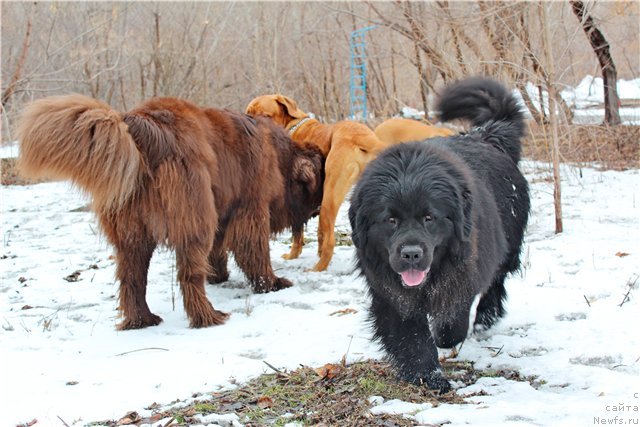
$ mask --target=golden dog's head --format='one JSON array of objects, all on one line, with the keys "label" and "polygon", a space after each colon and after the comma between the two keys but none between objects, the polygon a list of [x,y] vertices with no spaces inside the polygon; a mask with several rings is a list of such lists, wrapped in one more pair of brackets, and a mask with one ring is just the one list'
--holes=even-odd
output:
[{"label": "golden dog's head", "polygon": [[284,127],[291,121],[295,119],[301,119],[307,117],[306,113],[299,109],[295,101],[288,97],[278,94],[264,95],[254,98],[249,104],[246,109],[246,113],[252,116],[265,116],[270,118],[277,123]]}]

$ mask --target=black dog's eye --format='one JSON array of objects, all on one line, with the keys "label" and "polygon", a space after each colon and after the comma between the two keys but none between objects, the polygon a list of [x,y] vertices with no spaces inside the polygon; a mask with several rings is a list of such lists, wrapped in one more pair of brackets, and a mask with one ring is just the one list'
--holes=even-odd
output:
[{"label": "black dog's eye", "polygon": [[396,225],[397,223],[397,219],[394,217],[388,217],[387,220],[388,223],[392,225]]},{"label": "black dog's eye", "polygon": [[432,221],[434,219],[432,215],[430,214],[428,214],[424,216],[424,219],[423,217],[425,223],[428,222]]}]

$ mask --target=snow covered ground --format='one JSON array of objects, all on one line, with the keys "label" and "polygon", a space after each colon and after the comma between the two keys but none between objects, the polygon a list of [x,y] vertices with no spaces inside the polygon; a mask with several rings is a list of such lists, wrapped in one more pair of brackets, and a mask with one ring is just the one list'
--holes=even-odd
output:
[{"label": "snow covered ground", "polygon": [[[591,107],[603,104],[604,100],[604,87],[603,78],[586,75],[575,88],[569,87],[561,91],[562,98],[568,102],[571,107],[579,108],[584,108]],[[632,80],[618,80],[617,87],[619,96],[622,101],[629,100],[640,100],[640,79]],[[532,85],[528,85],[528,89],[531,95],[537,95],[537,88],[532,87]]]},{"label": "snow covered ground", "polygon": [[[586,75],[576,87],[568,87],[561,91],[561,95],[567,104],[574,112],[573,124],[601,124],[604,119],[604,87],[602,78]],[[619,109],[620,117],[623,123],[629,124],[640,125],[640,110],[637,103],[640,99],[640,79],[632,80],[619,80],[617,86],[618,92],[622,105]],[[535,104],[540,108],[540,96],[537,87],[529,82],[527,89],[529,95]],[[546,90],[543,94],[546,112],[549,112]]]},{"label": "snow covered ground", "polygon": [[[155,402],[163,406],[192,395],[220,390],[268,371],[263,360],[276,367],[290,369],[338,362],[346,353],[347,363],[382,356],[365,321],[368,302],[363,281],[353,273],[353,247],[339,245],[327,272],[318,273],[304,271],[316,262],[317,243],[307,244],[300,259],[286,262],[280,256],[288,250],[288,233],[273,240],[271,258],[277,273],[292,280],[295,287],[267,295],[253,295],[237,267],[231,262],[231,280],[218,286],[207,285],[207,295],[217,309],[233,313],[226,325],[198,330],[189,329],[175,277],[174,254],[159,250],[152,261],[147,296],[151,309],[165,320],[159,326],[137,331],[117,332],[115,268],[110,249],[98,229],[94,215],[82,209],[89,201],[66,183],[46,183],[33,186],[0,186],[0,413],[0,427],[37,420],[37,426],[83,425],[96,420],[117,419],[132,409],[145,416],[144,408]],[[640,200],[638,171],[616,172],[566,166],[562,168],[565,233],[554,235],[552,188],[548,164],[524,162],[521,166],[531,184],[533,208],[525,243],[523,272],[508,279],[508,315],[492,329],[465,342],[458,359],[472,361],[478,369],[518,371],[523,377],[537,377],[531,384],[498,377],[483,378],[469,388],[458,385],[457,394],[472,395],[467,405],[443,404],[437,407],[372,398],[372,413],[403,413],[419,424],[532,426],[638,425],[640,421]],[[595,85],[580,84],[573,92],[583,107]],[[350,233],[345,202],[337,221],[337,231]],[[638,79],[620,97],[637,99]],[[15,145],[1,148],[0,157],[13,157],[18,153]],[[306,232],[308,238],[316,235],[317,221],[313,219]],[[356,310],[342,316],[334,313],[347,308]]]},{"label": "snow covered ground", "polygon": [[[254,295],[245,284],[243,274],[232,264],[230,281],[219,286],[207,286],[208,296],[216,308],[233,313],[227,325],[197,330],[189,329],[175,280],[174,257],[170,251],[157,252],[151,266],[148,296],[151,309],[165,319],[161,325],[137,331],[117,332],[116,292],[111,250],[100,235],[93,214],[80,210],[88,201],[65,183],[47,183],[38,185],[2,187],[2,230],[0,302],[0,425],[8,426],[37,419],[39,425],[80,425],[95,420],[119,418],[128,411],[187,398],[193,393],[214,391],[265,372],[264,360],[280,368],[295,369],[300,365],[317,366],[338,361],[347,352],[347,362],[382,357],[365,322],[367,301],[363,281],[352,273],[353,247],[340,245],[327,272],[317,273],[304,271],[315,263],[316,243],[307,245],[300,260],[284,261],[279,257],[288,249],[286,234],[272,242],[272,261],[278,273],[294,281],[295,287],[267,295]],[[474,361],[479,369],[508,369],[539,378],[533,384],[500,378],[486,378],[456,392],[463,395],[482,389],[487,395],[470,398],[471,405],[416,406],[374,399],[375,412],[399,411],[423,424],[480,425],[589,425],[618,416],[638,423],[640,400],[640,295],[640,200],[638,171],[610,172],[563,167],[564,234],[554,235],[552,189],[546,164],[525,162],[522,167],[531,183],[533,206],[523,257],[525,264],[522,274],[508,279],[508,314],[494,329],[465,341],[458,359]],[[337,229],[349,233],[346,202],[340,213]],[[340,316],[331,313],[349,307],[358,312]],[[317,222],[310,223],[307,236],[315,236]],[[78,270],[77,282],[64,280]]]},{"label": "snow covered ground", "polygon": [[[602,78],[586,75],[576,87],[567,87],[561,90],[561,96],[574,113],[573,124],[601,124],[604,120],[604,87]],[[640,125],[640,111],[638,107],[640,100],[640,79],[628,80],[620,80],[617,85],[618,94],[622,104],[619,111],[622,122],[626,124]],[[538,86],[530,82],[525,86],[529,96],[536,107],[540,109],[541,101]],[[425,113],[414,108],[404,106],[401,110],[400,116],[419,120],[424,119]],[[548,105],[548,92],[544,90],[542,95],[545,111],[549,112]],[[520,101],[522,107],[526,109],[521,93],[514,89],[514,94]]]}]

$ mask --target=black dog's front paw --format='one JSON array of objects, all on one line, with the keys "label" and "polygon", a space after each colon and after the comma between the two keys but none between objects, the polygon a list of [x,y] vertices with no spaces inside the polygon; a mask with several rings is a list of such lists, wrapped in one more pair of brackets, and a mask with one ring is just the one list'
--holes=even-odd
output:
[{"label": "black dog's front paw", "polygon": [[450,384],[446,378],[440,370],[436,370],[429,373],[430,374],[423,375],[416,377],[415,376],[410,379],[406,378],[400,378],[408,382],[417,385],[421,386],[425,386],[432,390],[433,390],[440,394],[445,394],[452,390],[452,388]]},{"label": "black dog's front paw", "polygon": [[431,389],[436,391],[440,394],[444,394],[450,392],[452,388],[449,382],[443,374],[438,370],[432,372],[423,378],[423,383],[427,385]]}]

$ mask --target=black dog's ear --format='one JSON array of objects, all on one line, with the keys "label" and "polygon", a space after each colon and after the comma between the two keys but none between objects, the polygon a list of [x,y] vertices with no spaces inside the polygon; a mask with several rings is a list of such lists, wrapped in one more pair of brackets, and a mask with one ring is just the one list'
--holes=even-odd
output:
[{"label": "black dog's ear", "polygon": [[468,242],[470,239],[472,228],[472,210],[473,196],[467,188],[464,188],[461,193],[460,198],[461,199],[458,208],[457,217],[455,223],[455,233],[459,240],[463,242]]}]

